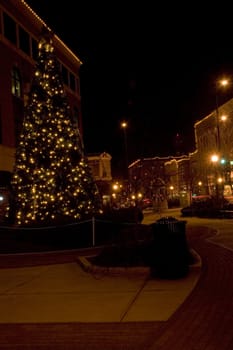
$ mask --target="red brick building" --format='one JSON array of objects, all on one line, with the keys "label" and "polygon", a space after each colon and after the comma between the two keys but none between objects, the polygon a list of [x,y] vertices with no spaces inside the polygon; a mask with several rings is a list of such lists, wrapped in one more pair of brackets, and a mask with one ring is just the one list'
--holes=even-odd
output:
[{"label": "red brick building", "polygon": [[[0,170],[12,171],[14,162],[14,155],[17,138],[19,134],[23,119],[24,107],[27,103],[27,94],[29,91],[35,65],[35,60],[37,56],[37,44],[43,28],[49,29],[45,22],[22,0],[0,0],[0,78]],[[79,129],[82,135],[82,124],[81,103],[79,73],[82,62],[59,38],[55,33],[53,39],[55,53],[60,63],[60,67],[66,92],[73,115],[77,122]]]}]

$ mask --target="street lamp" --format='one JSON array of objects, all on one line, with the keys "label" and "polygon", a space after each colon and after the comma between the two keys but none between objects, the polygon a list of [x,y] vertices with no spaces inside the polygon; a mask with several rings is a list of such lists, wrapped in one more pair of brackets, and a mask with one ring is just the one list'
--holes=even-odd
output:
[{"label": "street lamp", "polygon": [[170,191],[170,196],[172,200],[174,196],[174,186],[172,185],[169,187]]},{"label": "street lamp", "polygon": [[[216,120],[217,138],[216,136],[217,146],[218,156],[222,158],[224,157],[224,154],[221,154],[225,151],[222,148],[221,132],[220,127],[220,123],[225,121],[227,118],[227,116],[223,115],[220,116],[219,109],[218,92],[219,94],[220,89],[224,88],[224,89],[230,85],[230,80],[225,78],[218,80],[216,84],[215,99],[216,97]],[[223,192],[224,188],[224,185],[219,182],[217,183],[216,184],[216,192],[217,190],[216,196],[218,197],[222,197],[224,193],[219,193],[219,188],[218,188],[220,185],[221,192]],[[215,160],[212,159],[212,162],[215,162]],[[218,163],[219,161],[219,160],[217,161]]]},{"label": "street lamp", "polygon": [[211,156],[211,161],[213,165],[214,169],[214,177],[215,191],[216,199],[218,203],[219,197],[218,185],[217,181],[218,173],[217,169],[217,165],[219,161],[219,156],[215,154]]},{"label": "street lamp", "polygon": [[224,78],[222,79],[217,81],[216,88],[215,99],[216,97],[216,119],[217,137],[217,147],[219,154],[221,151],[221,143],[220,126],[220,121],[225,121],[227,117],[224,115],[220,116],[219,113],[219,105],[218,96],[218,92],[220,88],[226,88],[230,83],[229,79]]},{"label": "street lamp", "polygon": [[127,135],[127,131],[128,123],[126,121],[122,121],[121,124],[121,128],[123,129],[124,137],[125,153],[125,159],[126,171],[126,175],[128,179],[128,152]]},{"label": "street lamp", "polygon": [[223,203],[223,180],[221,176],[219,176],[219,156],[215,154],[211,156],[211,162],[213,163],[215,172],[214,170],[215,183],[215,187],[216,201],[217,205],[221,205],[219,206],[221,207]]},{"label": "street lamp", "polygon": [[201,195],[202,191],[202,181],[199,181],[198,184],[198,194]]}]

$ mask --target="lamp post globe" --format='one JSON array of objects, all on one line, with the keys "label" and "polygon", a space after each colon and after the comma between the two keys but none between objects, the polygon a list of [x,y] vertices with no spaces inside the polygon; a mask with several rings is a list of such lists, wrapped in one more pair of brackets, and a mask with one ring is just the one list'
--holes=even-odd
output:
[{"label": "lamp post globe", "polygon": [[128,123],[126,121],[122,121],[121,123],[121,127],[123,130],[124,135],[124,139],[125,155],[125,160],[126,174],[127,180],[128,178],[128,148],[127,137],[127,133]]}]

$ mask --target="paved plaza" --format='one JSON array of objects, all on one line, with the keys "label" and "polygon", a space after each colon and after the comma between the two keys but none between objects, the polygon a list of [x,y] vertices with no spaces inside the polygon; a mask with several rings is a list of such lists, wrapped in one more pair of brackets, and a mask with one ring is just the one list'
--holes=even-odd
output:
[{"label": "paved plaza", "polygon": [[[78,252],[49,255],[37,254],[32,267],[28,256],[0,256],[0,308],[0,349],[119,349],[192,350],[233,350],[233,342],[232,324],[233,318],[233,241],[232,236],[233,221],[225,219],[203,219],[189,218],[187,222],[187,237],[189,245],[200,258],[199,264],[191,267],[188,276],[175,280],[162,280],[151,278],[148,268],[138,269],[109,270],[85,271],[78,260]],[[159,217],[157,213],[147,213],[144,222],[151,223]],[[169,214],[179,218],[179,211],[170,211]],[[81,255],[85,256],[85,251]]]}]

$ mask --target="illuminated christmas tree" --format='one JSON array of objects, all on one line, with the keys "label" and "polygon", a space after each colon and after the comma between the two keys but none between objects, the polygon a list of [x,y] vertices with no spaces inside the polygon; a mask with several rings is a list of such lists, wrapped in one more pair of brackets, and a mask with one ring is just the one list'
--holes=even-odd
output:
[{"label": "illuminated christmas tree", "polygon": [[47,33],[40,41],[38,47],[38,59],[36,63],[34,76],[31,86],[28,104],[25,110],[24,120],[18,146],[16,150],[16,158],[12,181],[13,204],[9,212],[14,215],[13,222],[19,225],[45,225],[60,222],[72,222],[93,216],[101,211],[101,202],[97,187],[86,159],[82,140],[77,125],[73,119],[71,111],[64,89],[59,64],[55,54],[51,34]]}]

